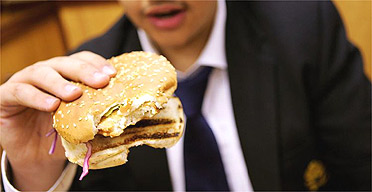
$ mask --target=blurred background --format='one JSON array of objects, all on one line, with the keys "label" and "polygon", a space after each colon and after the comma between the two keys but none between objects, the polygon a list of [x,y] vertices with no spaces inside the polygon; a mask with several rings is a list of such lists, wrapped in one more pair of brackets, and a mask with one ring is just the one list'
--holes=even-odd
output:
[{"label": "blurred background", "polygon": [[[75,48],[83,42],[103,33],[113,25],[123,14],[125,9],[114,0],[108,1],[52,1],[48,0],[40,1],[5,1],[1,0],[1,74],[0,78],[2,84],[14,73],[29,65],[41,60],[44,60],[55,56],[64,55],[67,51]],[[371,80],[371,0],[359,1],[355,0],[351,1],[343,0],[341,1],[333,1],[339,11],[345,25],[348,37],[361,51],[364,60],[365,72]]]},{"label": "blurred background", "polygon": [[[65,54],[69,50],[76,48],[79,44],[104,32],[111,26],[121,17],[125,10],[117,1],[55,1],[46,0],[42,1],[1,1],[1,83],[5,82],[13,73],[37,61],[44,60],[56,56]],[[352,42],[361,50],[363,57],[367,76],[371,78],[371,0],[361,1],[342,1],[334,1],[334,2],[345,24],[348,35]]]}]

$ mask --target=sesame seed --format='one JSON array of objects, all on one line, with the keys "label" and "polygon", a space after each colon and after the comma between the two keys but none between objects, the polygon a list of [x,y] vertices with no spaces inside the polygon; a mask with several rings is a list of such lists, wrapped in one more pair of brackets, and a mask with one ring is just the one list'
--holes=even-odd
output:
[{"label": "sesame seed", "polygon": [[77,126],[74,122],[73,125],[74,127],[78,127]]},{"label": "sesame seed", "polygon": [[79,117],[79,121],[83,120],[82,119],[82,117]]},{"label": "sesame seed", "polygon": [[61,127],[64,128],[64,125],[62,123]]},{"label": "sesame seed", "polygon": [[72,111],[68,110],[67,113],[68,114]]},{"label": "sesame seed", "polygon": [[66,128],[69,128],[69,125],[66,125]]},{"label": "sesame seed", "polygon": [[85,117],[84,120],[87,121],[88,119],[88,117]]}]

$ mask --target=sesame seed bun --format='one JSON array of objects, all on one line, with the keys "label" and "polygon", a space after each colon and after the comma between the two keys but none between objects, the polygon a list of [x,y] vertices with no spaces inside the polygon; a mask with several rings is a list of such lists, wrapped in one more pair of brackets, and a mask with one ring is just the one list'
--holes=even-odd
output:
[{"label": "sesame seed bun", "polygon": [[[143,119],[136,124],[128,127],[124,131],[121,135],[113,138],[96,135],[94,139],[90,142],[92,145],[92,155],[89,161],[89,169],[99,169],[121,165],[126,163],[130,147],[137,146],[145,144],[155,148],[171,147],[179,140],[183,133],[184,125],[184,116],[181,104],[178,98],[173,97],[167,102],[162,110],[151,118]],[[85,154],[87,153],[87,148],[85,144],[72,144],[62,138],[62,143],[66,151],[66,156],[70,161],[79,165],[83,166]]]},{"label": "sesame seed bun", "polygon": [[108,85],[101,89],[94,89],[79,83],[74,83],[83,90],[83,95],[78,99],[72,102],[62,102],[53,116],[53,126],[62,138],[62,143],[65,149],[65,154],[69,161],[83,166],[88,149],[86,143],[90,143],[92,155],[88,161],[90,169],[98,169],[120,165],[126,163],[130,147],[146,144],[156,148],[172,147],[182,136],[184,125],[184,116],[181,103],[178,98],[172,96],[177,86],[176,71],[166,58],[152,53],[138,52],[131,52],[107,60],[117,69],[117,75],[111,79]]},{"label": "sesame seed bun", "polygon": [[156,54],[143,52],[126,53],[108,60],[117,70],[117,75],[111,79],[108,85],[101,89],[94,89],[79,83],[74,83],[83,90],[83,95],[78,99],[72,102],[62,102],[53,117],[53,126],[57,131],[61,137],[70,143],[75,144],[85,143],[93,139],[96,134],[113,137],[119,136],[123,133],[125,128],[145,118],[150,118],[159,112],[174,92],[177,86],[177,82],[175,69],[165,57]]}]

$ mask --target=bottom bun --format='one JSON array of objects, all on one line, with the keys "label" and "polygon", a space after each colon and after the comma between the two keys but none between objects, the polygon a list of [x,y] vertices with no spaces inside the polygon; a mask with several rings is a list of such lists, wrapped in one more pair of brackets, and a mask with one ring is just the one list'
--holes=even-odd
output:
[{"label": "bottom bun", "polygon": [[[184,123],[184,116],[181,104],[178,98],[172,97],[159,113],[148,119],[144,119],[131,126],[127,127],[121,135],[113,138],[100,135],[96,135],[93,140],[89,141],[92,145],[92,154],[89,161],[89,169],[100,169],[126,164],[130,146],[131,147],[142,145],[147,145],[156,148],[167,148],[173,146],[179,140],[183,133]],[[70,143],[62,138],[62,144],[65,149],[65,154],[70,162],[83,166],[85,156],[88,149],[84,143],[78,144],[77,145]]]}]

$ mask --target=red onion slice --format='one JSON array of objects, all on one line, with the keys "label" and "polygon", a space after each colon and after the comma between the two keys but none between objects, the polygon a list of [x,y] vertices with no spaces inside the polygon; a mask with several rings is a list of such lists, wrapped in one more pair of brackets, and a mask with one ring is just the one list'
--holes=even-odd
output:
[{"label": "red onion slice", "polygon": [[56,146],[57,138],[58,140],[58,135],[55,129],[53,127],[46,135],[46,137],[48,137],[54,133],[55,134],[54,139],[51,146],[49,151],[49,155],[53,154]]},{"label": "red onion slice", "polygon": [[48,132],[45,136],[48,137],[57,131],[53,128],[49,131]]},{"label": "red onion slice", "polygon": [[58,134],[56,133],[55,133],[53,142],[49,151],[49,155],[53,154],[55,150],[56,144],[58,138]]},{"label": "red onion slice", "polygon": [[80,181],[88,174],[89,170],[89,160],[91,156],[92,146],[88,141],[86,144],[86,145],[88,149],[88,150],[84,159],[83,170],[83,171],[79,179]]}]

